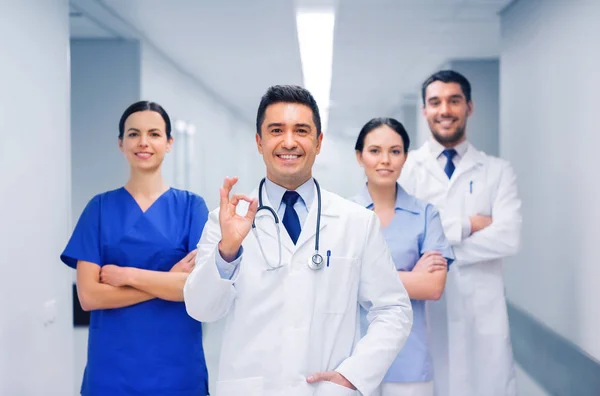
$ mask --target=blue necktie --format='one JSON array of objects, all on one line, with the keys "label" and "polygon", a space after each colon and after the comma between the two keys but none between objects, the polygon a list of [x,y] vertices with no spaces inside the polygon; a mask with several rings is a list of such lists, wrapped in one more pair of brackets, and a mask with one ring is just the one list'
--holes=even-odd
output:
[{"label": "blue necktie", "polygon": [[286,191],[283,196],[282,200],[286,205],[284,214],[283,219],[283,224],[285,227],[295,245],[301,232],[301,228],[299,218],[293,206],[296,202],[300,196],[297,192],[293,191]]},{"label": "blue necktie", "polygon": [[444,170],[449,179],[450,179],[455,169],[454,163],[453,162],[453,158],[457,153],[455,149],[447,149],[442,152],[445,156],[446,156],[447,160]]}]

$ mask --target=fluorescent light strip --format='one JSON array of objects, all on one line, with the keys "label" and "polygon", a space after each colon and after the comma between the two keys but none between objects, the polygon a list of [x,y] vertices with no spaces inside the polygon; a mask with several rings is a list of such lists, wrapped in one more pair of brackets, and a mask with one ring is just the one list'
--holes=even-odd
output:
[{"label": "fluorescent light strip", "polygon": [[319,106],[323,131],[327,130],[329,112],[331,81],[335,15],[334,8],[315,11],[307,11],[299,10],[296,15],[299,45],[303,72],[304,87],[312,93]]}]

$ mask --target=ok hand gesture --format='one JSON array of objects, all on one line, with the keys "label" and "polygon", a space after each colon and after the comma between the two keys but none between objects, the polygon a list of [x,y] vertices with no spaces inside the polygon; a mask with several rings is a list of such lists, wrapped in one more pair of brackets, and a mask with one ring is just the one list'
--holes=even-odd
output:
[{"label": "ok hand gesture", "polygon": [[[223,259],[229,262],[234,260],[240,248],[243,241],[249,232],[258,207],[258,200],[250,198],[241,194],[234,194],[230,199],[230,193],[232,188],[238,181],[237,177],[225,178],[223,186],[220,190],[220,203],[219,220],[222,236],[219,245],[219,250]],[[250,204],[246,215],[242,216],[236,213],[236,208],[240,201],[245,201]]]}]

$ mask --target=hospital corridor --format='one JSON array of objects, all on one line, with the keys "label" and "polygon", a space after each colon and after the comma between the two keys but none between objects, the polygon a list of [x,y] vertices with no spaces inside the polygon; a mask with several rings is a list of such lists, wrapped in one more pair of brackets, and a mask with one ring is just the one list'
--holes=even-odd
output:
[{"label": "hospital corridor", "polygon": [[598,109],[600,100],[600,0],[0,0],[0,252],[0,396],[359,396],[600,396],[600,201]]}]

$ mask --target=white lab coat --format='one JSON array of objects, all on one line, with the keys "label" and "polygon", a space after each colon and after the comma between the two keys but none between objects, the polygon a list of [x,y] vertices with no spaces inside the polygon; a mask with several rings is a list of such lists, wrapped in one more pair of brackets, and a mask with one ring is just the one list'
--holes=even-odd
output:
[{"label": "white lab coat", "polygon": [[[323,395],[338,396],[368,395],[377,387],[407,338],[412,326],[412,311],[409,298],[397,274],[381,231],[379,219],[371,211],[322,189],[322,213],[320,227],[320,252],[327,261],[327,250],[331,251],[330,266],[318,271],[309,269],[307,264],[314,251],[317,204],[316,194],[296,246],[291,240],[284,227],[280,224],[284,268],[269,272],[252,231],[243,242],[242,260],[232,280],[221,279],[216,264],[217,245],[221,237],[217,210],[211,212],[198,246],[196,266],[185,284],[184,293],[187,312],[198,321],[211,322],[224,318],[224,332],[220,354],[215,396],[296,396]],[[272,217],[265,209],[256,215],[256,225],[265,251],[273,266],[277,263],[277,239]],[[357,387],[356,391],[327,382],[307,384],[306,377],[314,373],[336,369]],[[359,304],[369,310],[368,318],[371,322],[367,335],[360,339]],[[244,214],[247,207],[240,205],[237,213]],[[270,206],[267,195],[263,192],[264,203]]]},{"label": "white lab coat", "polygon": [[[400,183],[409,193],[436,206],[440,213],[445,234],[453,246],[456,260],[449,272],[443,298],[436,302],[428,302],[429,324],[437,396],[512,396],[516,394],[515,376],[508,324],[503,277],[502,258],[516,253],[519,247],[521,223],[520,200],[517,194],[516,177],[508,161],[487,155],[469,144],[468,149],[456,168],[450,181],[430,150],[429,143],[425,143],[422,147],[409,153],[407,161],[401,174]],[[493,216],[493,222],[490,226],[463,239],[462,234],[463,221],[473,214]]]}]

